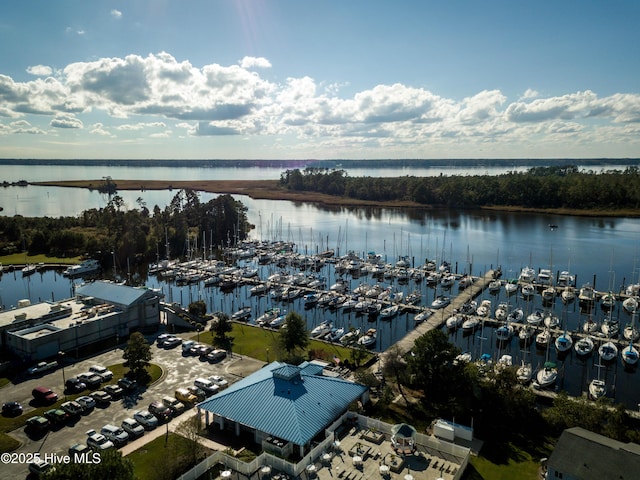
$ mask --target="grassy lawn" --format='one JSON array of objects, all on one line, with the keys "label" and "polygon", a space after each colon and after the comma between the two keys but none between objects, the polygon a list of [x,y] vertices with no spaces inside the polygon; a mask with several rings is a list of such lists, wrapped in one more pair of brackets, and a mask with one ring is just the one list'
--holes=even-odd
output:
[{"label": "grassy lawn", "polygon": [[[163,435],[146,444],[126,457],[133,464],[135,473],[138,480],[154,480],[177,477],[192,467],[184,464],[180,464],[178,452],[184,451],[184,440],[181,436],[170,432],[168,436]],[[210,478],[214,478],[218,475],[214,468],[215,475]],[[212,452],[208,451],[204,453],[207,456]]]},{"label": "grassy lawn", "polygon": [[[233,347],[234,353],[266,361],[281,360],[285,356],[278,344],[279,333],[276,331],[242,323],[233,322],[233,331],[228,335],[234,338]],[[334,355],[342,360],[351,358],[351,349],[338,345],[311,339],[304,354],[305,358],[310,352],[314,352],[314,357],[328,361],[332,361]],[[206,344],[211,344],[213,337],[212,332],[207,331],[191,337],[193,339]],[[366,357],[362,363],[366,363],[373,355],[367,351]]]},{"label": "grassy lawn", "polygon": [[496,464],[482,456],[472,457],[463,477],[463,480],[539,480],[539,463],[533,460],[526,452],[522,452],[525,456],[529,457],[528,460],[523,460],[517,461],[513,459],[509,459],[507,464]]},{"label": "grassy lawn", "polygon": [[5,266],[12,265],[19,265],[28,263],[33,264],[43,263],[64,264],[75,264],[80,263],[82,257],[51,257],[44,254],[32,255],[28,255],[24,252],[8,255],[0,256],[0,263]]},{"label": "grassy lawn", "polygon": [[[14,450],[20,446],[20,443],[5,433],[23,427],[27,419],[34,416],[41,415],[46,411],[52,408],[59,408],[60,404],[66,401],[73,400],[79,396],[88,394],[89,391],[85,391],[77,394],[63,395],[62,392],[58,392],[59,396],[59,400],[52,405],[38,407],[28,413],[13,418],[9,417],[0,416],[0,452],[6,452]],[[123,377],[129,371],[121,364],[114,364],[106,367],[112,371],[114,375],[112,380],[101,385],[104,385],[116,383],[118,379]],[[157,364],[150,364],[148,371],[151,377],[150,384],[158,380],[162,374],[162,370]]]}]

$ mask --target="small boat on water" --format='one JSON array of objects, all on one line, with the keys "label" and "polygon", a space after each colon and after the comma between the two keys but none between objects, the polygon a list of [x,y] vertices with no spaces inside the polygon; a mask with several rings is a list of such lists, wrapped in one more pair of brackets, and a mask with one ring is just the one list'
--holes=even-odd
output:
[{"label": "small boat on water", "polygon": [[585,284],[580,288],[578,298],[580,303],[585,306],[590,304],[595,301],[595,291],[590,284]]},{"label": "small boat on water", "polygon": [[577,355],[585,357],[589,355],[593,352],[594,348],[594,343],[590,336],[585,336],[576,341],[574,345],[574,349]]},{"label": "small boat on water", "polygon": [[600,398],[605,396],[607,391],[606,384],[604,380],[598,379],[593,379],[590,383],[588,388],[589,390],[589,397],[593,400],[597,400]]},{"label": "small boat on water", "polygon": [[555,339],[555,344],[556,350],[560,353],[564,353],[570,351],[573,345],[573,341],[572,337],[568,334],[566,330]]},{"label": "small boat on water", "polygon": [[639,302],[638,297],[633,296],[626,298],[623,302],[623,308],[629,313],[634,314],[638,310]]},{"label": "small boat on water", "polygon": [[638,350],[637,350],[630,341],[629,345],[622,350],[621,354],[623,362],[627,365],[634,365],[638,362],[639,354]]},{"label": "small boat on water", "polygon": [[431,304],[432,309],[438,309],[446,307],[450,303],[450,299],[448,296],[444,295],[438,295]]},{"label": "small boat on water", "polygon": [[316,338],[321,337],[330,333],[333,327],[333,323],[328,320],[322,322],[311,330],[310,336]]},{"label": "small boat on water", "polygon": [[535,288],[532,284],[528,283],[521,285],[521,291],[523,298],[528,299],[529,299],[535,295]]},{"label": "small boat on water", "polygon": [[536,375],[536,384],[538,388],[547,388],[551,386],[556,382],[558,373],[556,363],[547,361],[544,365],[542,369],[539,369]]},{"label": "small boat on water", "polygon": [[426,308],[417,313],[414,317],[414,322],[417,323],[417,324],[427,320],[433,313],[433,311],[428,308]]},{"label": "small boat on water", "polygon": [[488,284],[488,289],[490,293],[495,293],[499,292],[500,288],[501,288],[502,284],[500,280],[493,280]]},{"label": "small boat on water", "polygon": [[358,339],[360,335],[361,330],[358,328],[354,329],[352,329],[345,333],[344,334],[340,339],[340,343],[345,346],[355,344]]},{"label": "small boat on water", "polygon": [[386,319],[388,320],[392,318],[397,315],[399,306],[394,304],[384,308],[380,310],[380,314],[381,319]]},{"label": "small boat on water", "polygon": [[507,318],[508,321],[513,322],[521,322],[524,317],[524,312],[522,308],[518,307],[516,307],[508,313]]},{"label": "small boat on water", "polygon": [[38,267],[34,264],[27,264],[21,269],[22,277],[29,276],[35,273]]},{"label": "small boat on water", "polygon": [[462,328],[464,332],[470,332],[474,330],[478,327],[479,323],[479,319],[474,316],[470,316],[465,318],[462,324]]},{"label": "small boat on water", "polygon": [[566,304],[570,303],[574,301],[576,296],[575,289],[572,285],[566,285],[562,291],[561,296],[561,300]]},{"label": "small boat on water", "polygon": [[63,275],[69,277],[74,277],[83,275],[89,273],[94,272],[101,269],[101,265],[99,261],[94,259],[87,259],[79,264],[70,266],[63,272]]},{"label": "small boat on water", "polygon": [[507,315],[507,311],[508,307],[506,303],[500,303],[496,309],[494,313],[495,319],[500,321],[504,321],[506,319]]},{"label": "small boat on water", "polygon": [[366,348],[371,348],[375,345],[377,337],[377,330],[374,328],[370,328],[364,335],[357,340],[357,344],[362,346]]},{"label": "small boat on water", "polygon": [[610,362],[617,358],[618,350],[615,344],[611,341],[607,341],[598,347],[598,352],[600,357],[603,362]]},{"label": "small boat on water", "polygon": [[508,281],[504,284],[505,290],[508,296],[515,294],[517,292],[518,286],[517,280],[511,280],[509,281]]},{"label": "small boat on water", "polygon": [[601,301],[601,308],[605,310],[610,310],[614,308],[617,302],[615,294],[612,292],[607,292],[602,296]]},{"label": "small boat on water", "polygon": [[242,321],[247,321],[251,316],[252,310],[251,306],[244,306],[238,310],[231,315],[231,320]]},{"label": "small boat on water", "polygon": [[517,380],[522,384],[526,384],[530,382],[532,378],[533,374],[533,369],[531,363],[523,361],[522,359],[520,367],[516,370]]},{"label": "small boat on water", "polygon": [[522,326],[518,332],[518,335],[520,342],[527,344],[532,340],[535,331],[534,327],[530,326]]},{"label": "small boat on water", "polygon": [[452,330],[454,330],[461,326],[464,319],[464,317],[462,314],[458,313],[451,316],[445,322],[447,329]]},{"label": "small boat on water", "polygon": [[491,310],[491,300],[486,299],[481,301],[481,305],[477,308],[476,313],[479,316],[484,317],[488,317]]},{"label": "small boat on water", "polygon": [[550,311],[544,318],[544,323],[546,327],[551,328],[555,328],[559,326],[560,325],[560,321],[558,316],[553,314]]},{"label": "small boat on water", "polygon": [[282,309],[275,307],[267,310],[260,316],[256,320],[256,324],[263,326],[267,326],[276,318],[280,315]]},{"label": "small boat on water", "polygon": [[536,310],[527,316],[527,323],[530,325],[536,326],[541,324],[544,318],[543,315],[542,311],[538,310]]},{"label": "small boat on water", "polygon": [[536,345],[540,348],[546,348],[548,345],[550,341],[551,337],[550,331],[546,328],[540,332],[536,335],[535,339]]}]

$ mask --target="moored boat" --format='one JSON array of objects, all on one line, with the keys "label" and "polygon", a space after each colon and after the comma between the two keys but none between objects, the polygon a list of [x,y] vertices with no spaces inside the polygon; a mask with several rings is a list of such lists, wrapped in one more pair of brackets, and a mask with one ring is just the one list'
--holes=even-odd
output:
[{"label": "moored boat", "polygon": [[543,368],[539,369],[536,375],[536,386],[539,388],[547,388],[551,386],[556,382],[558,373],[556,363],[547,361],[544,365]]},{"label": "moored boat", "polygon": [[357,344],[362,346],[366,348],[371,348],[375,345],[377,336],[377,330],[374,328],[370,328],[364,335],[357,340]]},{"label": "moored boat", "polygon": [[594,343],[590,336],[586,336],[577,340],[574,345],[574,349],[577,355],[585,357],[589,355],[593,352],[594,347]]}]

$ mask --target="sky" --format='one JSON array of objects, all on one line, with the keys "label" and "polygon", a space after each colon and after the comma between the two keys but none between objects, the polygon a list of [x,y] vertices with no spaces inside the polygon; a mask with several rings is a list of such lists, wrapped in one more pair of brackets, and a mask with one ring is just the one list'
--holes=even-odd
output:
[{"label": "sky", "polygon": [[293,0],[2,0],[0,10],[0,158],[239,159],[550,158],[640,158],[640,3],[636,0],[458,0],[331,0],[315,1]]}]

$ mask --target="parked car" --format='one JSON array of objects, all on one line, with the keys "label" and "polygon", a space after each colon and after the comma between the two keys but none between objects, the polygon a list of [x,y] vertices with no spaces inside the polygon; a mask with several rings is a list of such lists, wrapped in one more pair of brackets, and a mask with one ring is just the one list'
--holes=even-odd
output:
[{"label": "parked car", "polygon": [[166,333],[164,333],[157,336],[156,340],[158,347],[162,347],[166,339],[171,338],[173,335]]},{"label": "parked car", "polygon": [[89,372],[99,375],[102,379],[103,383],[105,381],[110,381],[113,377],[113,373],[105,367],[100,365],[93,365],[89,368]]},{"label": "parked car", "polygon": [[15,417],[21,415],[23,411],[22,405],[18,402],[14,401],[10,401],[3,404],[2,409],[2,414],[5,416]]},{"label": "parked car", "polygon": [[28,467],[28,471],[32,474],[37,477],[46,473],[47,472],[55,470],[54,465],[50,463],[39,457],[35,457],[33,462],[30,463]]},{"label": "parked car", "polygon": [[122,427],[118,427],[112,424],[107,424],[101,429],[100,433],[113,443],[117,448],[124,446],[129,440],[129,435]]},{"label": "parked car", "polygon": [[145,431],[144,427],[138,421],[133,418],[127,417],[122,421],[121,426],[124,430],[124,431],[128,433],[131,439],[137,438],[143,435]]},{"label": "parked car", "polygon": [[42,415],[49,420],[51,426],[59,425],[65,422],[68,416],[68,414],[62,409],[55,408],[45,411]]},{"label": "parked car", "polygon": [[199,402],[203,401],[207,398],[207,394],[205,391],[198,387],[194,385],[186,387],[189,391],[191,393],[197,397],[197,401]]},{"label": "parked car", "polygon": [[57,361],[53,361],[51,362],[40,362],[36,365],[28,369],[28,373],[31,375],[40,375],[52,370],[56,369],[58,365]]},{"label": "parked car", "polygon": [[47,387],[42,386],[38,386],[32,390],[32,395],[36,401],[36,402],[41,403],[47,404],[54,403],[58,400],[57,394]]},{"label": "parked car", "polygon": [[102,377],[96,373],[88,372],[84,372],[78,375],[78,379],[83,383],[87,385],[87,387],[92,388],[98,388],[102,382]]},{"label": "parked car", "polygon": [[[86,455],[91,449],[85,444],[80,443],[76,443],[68,449],[68,453],[72,462],[80,461],[83,457],[83,455]],[[77,453],[78,457],[75,457]]]},{"label": "parked car", "polygon": [[104,385],[103,390],[106,391],[113,398],[118,398],[123,395],[124,391],[123,388],[116,384],[115,384]]},{"label": "parked car", "polygon": [[48,430],[50,426],[50,423],[48,419],[40,415],[36,415],[27,419],[25,423],[25,431],[35,434],[42,433]]},{"label": "parked car", "polygon": [[172,416],[172,412],[170,408],[166,406],[163,402],[159,401],[153,401],[149,406],[148,411],[154,415],[158,420],[160,422],[165,422],[169,420]]},{"label": "parked car", "polygon": [[216,385],[210,380],[205,378],[199,377],[194,380],[194,385],[199,388],[203,390],[208,396],[212,395],[218,392],[220,388]]},{"label": "parked car", "polygon": [[225,350],[221,349],[214,349],[207,354],[207,359],[211,362],[217,362],[222,360],[227,357],[226,356],[227,354]]},{"label": "parked car", "polygon": [[115,447],[112,441],[108,440],[105,436],[99,433],[92,429],[86,432],[88,437],[86,442],[88,447],[94,450],[101,451],[110,449]]},{"label": "parked car", "polygon": [[219,375],[213,375],[208,378],[211,382],[212,382],[220,388],[218,389],[224,389],[228,387],[229,385],[228,381],[223,377]]},{"label": "parked car", "polygon": [[123,390],[130,392],[136,389],[137,387],[137,382],[126,377],[125,377],[118,380],[117,383]]},{"label": "parked car", "polygon": [[66,380],[65,384],[65,388],[67,392],[71,394],[80,392],[84,391],[88,386],[77,377],[73,377]]},{"label": "parked car", "polygon": [[60,408],[64,411],[70,416],[81,415],[84,410],[82,405],[76,401],[68,401],[61,404]]},{"label": "parked car", "polygon": [[96,402],[95,399],[90,396],[86,395],[85,396],[81,396],[76,398],[76,402],[80,404],[82,406],[83,410],[84,411],[88,411],[92,409],[96,406]]},{"label": "parked car", "polygon": [[198,402],[198,397],[194,394],[190,392],[187,388],[177,388],[174,394],[176,399],[182,402],[188,403],[193,405]]},{"label": "parked car", "polygon": [[185,405],[174,397],[166,396],[162,398],[162,402],[170,409],[173,416],[177,416],[184,412],[186,409]]},{"label": "parked car", "polygon": [[166,339],[165,340],[162,345],[165,349],[175,348],[176,347],[182,343],[182,339],[178,337],[170,337]]},{"label": "parked car", "polygon": [[191,340],[187,340],[182,343],[183,356],[184,355],[190,355],[191,353],[191,348],[195,345],[195,341]]},{"label": "parked car", "polygon": [[97,404],[102,405],[109,405],[112,399],[111,395],[109,395],[106,391],[102,390],[99,390],[92,392],[90,396],[94,399]]},{"label": "parked car", "polygon": [[158,424],[158,420],[152,413],[147,410],[143,410],[134,412],[133,418],[141,424],[146,430],[150,430],[156,428]]}]

